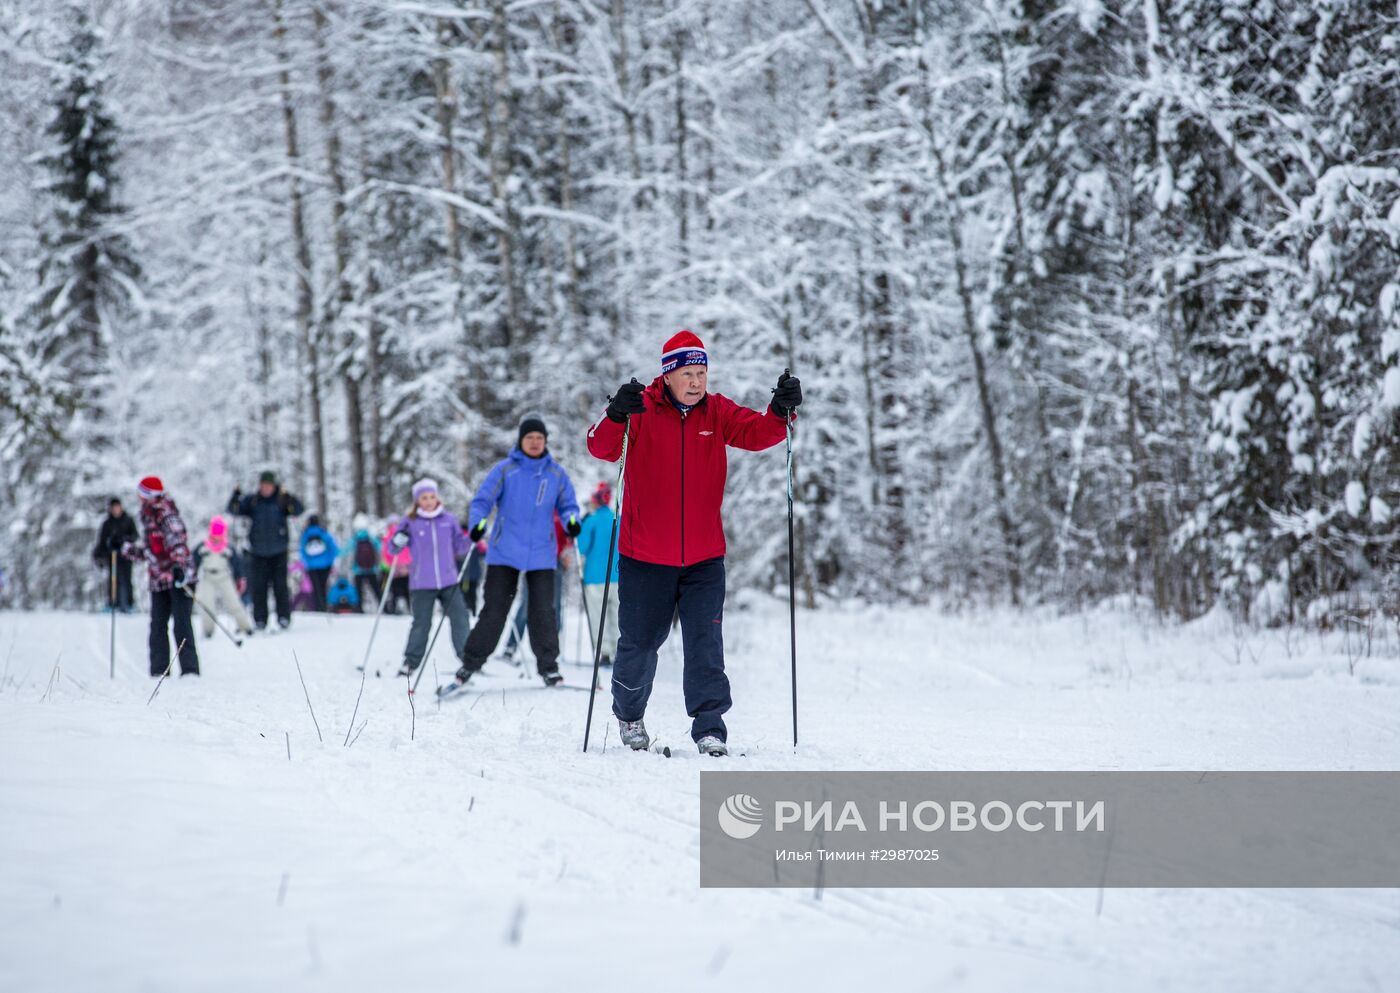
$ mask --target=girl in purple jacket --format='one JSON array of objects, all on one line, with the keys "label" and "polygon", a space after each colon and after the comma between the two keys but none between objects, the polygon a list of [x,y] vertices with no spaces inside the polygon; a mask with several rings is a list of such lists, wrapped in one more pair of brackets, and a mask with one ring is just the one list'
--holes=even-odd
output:
[{"label": "girl in purple jacket", "polygon": [[469,616],[458,580],[459,560],[468,557],[471,545],[456,517],[445,510],[440,500],[436,482],[425,478],[414,484],[412,491],[415,505],[395,530],[391,543],[398,550],[409,549],[412,557],[409,576],[410,603],[413,621],[399,675],[411,676],[421,663],[427,646],[435,604],[441,604],[450,625],[454,653],[460,661],[469,631]]}]

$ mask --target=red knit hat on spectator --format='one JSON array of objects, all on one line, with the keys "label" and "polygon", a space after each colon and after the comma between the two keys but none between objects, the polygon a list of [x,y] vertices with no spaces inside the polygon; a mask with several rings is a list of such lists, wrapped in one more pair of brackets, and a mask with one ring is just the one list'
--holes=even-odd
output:
[{"label": "red knit hat on spectator", "polygon": [[605,481],[599,483],[591,497],[601,506],[607,506],[611,503],[612,497],[612,487]]},{"label": "red knit hat on spectator", "polygon": [[151,499],[164,495],[164,490],[163,483],[159,477],[153,475],[142,478],[138,485],[138,495],[143,499]]},{"label": "red knit hat on spectator", "polygon": [[708,366],[707,352],[701,340],[690,330],[682,330],[670,338],[664,345],[661,358],[663,376],[681,367],[693,365]]}]

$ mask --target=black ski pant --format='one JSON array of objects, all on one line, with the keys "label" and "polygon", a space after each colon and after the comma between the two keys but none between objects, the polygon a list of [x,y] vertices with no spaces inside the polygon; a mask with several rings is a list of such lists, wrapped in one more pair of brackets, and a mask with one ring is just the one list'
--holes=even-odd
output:
[{"label": "black ski pant", "polygon": [[199,664],[192,622],[193,600],[184,589],[151,590],[151,622],[149,636],[150,674],[157,677],[163,675],[171,664],[171,649],[167,628],[172,622],[175,641],[179,648],[179,670],[181,674],[199,674]]},{"label": "black ski pant", "polygon": [[249,584],[252,595],[254,620],[258,628],[264,628],[268,622],[267,594],[270,585],[274,598],[278,620],[285,622],[290,621],[291,611],[287,579],[288,554],[284,551],[271,555],[249,554],[250,571]]},{"label": "black ski pant", "polygon": [[315,612],[327,612],[329,608],[327,598],[330,568],[322,569],[308,569],[307,573],[312,586]]},{"label": "black ski pant", "polygon": [[378,609],[378,601],[383,594],[382,577],[377,573],[358,573],[355,577],[355,584],[360,603],[360,613],[372,613]]},{"label": "black ski pant", "polygon": [[657,565],[622,556],[619,562],[619,635],[612,673],[613,713],[622,721],[638,721],[644,716],[656,672],[659,649],[670,633],[672,619],[678,612],[683,644],[683,692],[688,714],[692,717],[692,738],[697,741],[708,734],[727,741],[727,729],[721,716],[731,708],[730,684],[725,673],[722,628],[725,593],[725,565],[722,557],[686,566]]},{"label": "black ski pant", "polygon": [[132,572],[133,564],[131,560],[118,556],[116,560],[116,592],[115,601],[112,600],[112,567],[109,559],[106,563],[108,576],[107,589],[108,606],[120,610],[129,610],[133,607],[134,599],[132,580]]},{"label": "black ski pant", "polygon": [[[472,671],[479,670],[495,649],[506,624],[515,598],[521,571],[510,566],[488,565],[484,581],[484,601],[481,613],[467,640],[464,652],[464,664]],[[531,646],[537,660],[537,671],[542,674],[557,672],[559,647],[553,600],[555,569],[528,570],[524,574],[529,599],[528,610],[528,627]]]},{"label": "black ski pant", "polygon": [[411,596],[408,575],[393,577],[390,581],[390,591],[385,612],[389,614],[398,614],[398,605],[400,600],[404,601],[411,611]]}]

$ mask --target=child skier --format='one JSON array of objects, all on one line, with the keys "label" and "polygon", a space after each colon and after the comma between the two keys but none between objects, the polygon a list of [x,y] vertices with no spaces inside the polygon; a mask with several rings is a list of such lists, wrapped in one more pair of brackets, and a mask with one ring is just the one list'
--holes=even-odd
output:
[{"label": "child skier", "polygon": [[253,633],[253,625],[242,603],[236,584],[237,569],[236,554],[228,542],[227,523],[224,517],[217,515],[211,519],[207,536],[194,551],[193,560],[198,579],[195,596],[203,608],[202,631],[206,639],[212,637],[215,627],[214,617],[221,611],[232,617],[239,630],[245,635]]},{"label": "child skier", "polygon": [[329,609],[335,613],[355,613],[360,612],[361,604],[356,588],[348,576],[339,575],[330,586],[327,595]]},{"label": "child skier", "polygon": [[362,611],[371,603],[376,607],[383,592],[382,583],[385,579],[381,568],[379,547],[370,530],[370,520],[364,513],[356,513],[353,523],[355,530],[349,543],[350,572],[356,592],[356,599]]},{"label": "child skier", "polygon": [[399,676],[411,676],[422,662],[427,646],[435,604],[441,604],[449,622],[454,653],[461,660],[469,631],[469,620],[463,594],[458,582],[457,560],[468,556],[471,545],[457,518],[445,509],[439,498],[436,481],[425,478],[414,484],[412,491],[415,505],[396,528],[390,543],[397,551],[408,550],[413,554],[409,577],[410,603],[413,620]]},{"label": "child skier", "polygon": [[307,518],[307,525],[301,536],[299,547],[299,554],[312,586],[315,612],[324,612],[328,610],[327,593],[330,573],[340,550],[332,535],[322,526],[319,516],[312,515]]},{"label": "child skier", "polygon": [[181,675],[199,675],[200,669],[191,620],[193,600],[186,587],[187,571],[191,566],[186,527],[173,500],[166,495],[162,481],[156,476],[146,476],[137,486],[141,503],[139,516],[144,533],[143,542],[125,542],[121,551],[123,556],[134,561],[145,560],[148,568],[148,584],[151,601],[151,621],[149,637],[149,661],[151,677],[162,677],[172,665],[167,628],[173,621],[174,636],[179,647],[179,663]]}]

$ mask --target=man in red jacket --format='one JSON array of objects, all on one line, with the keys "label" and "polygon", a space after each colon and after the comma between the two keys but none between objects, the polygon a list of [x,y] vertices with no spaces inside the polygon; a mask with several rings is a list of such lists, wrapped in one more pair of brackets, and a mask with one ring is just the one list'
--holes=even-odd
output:
[{"label": "man in red jacket", "polygon": [[612,675],[613,708],[624,744],[642,750],[651,744],[642,721],[654,678],[659,649],[667,637],[674,614],[679,613],[684,649],[683,689],[693,738],[702,754],[727,755],[724,713],[731,707],[730,686],[724,671],[722,621],[725,592],[725,539],[720,515],[727,475],[727,445],[756,452],[784,441],[787,421],[802,400],[800,381],[784,372],[766,413],[742,407],[723,395],[707,393],[708,354],[698,336],[684,330],[667,341],[662,351],[662,374],[647,387],[635,382],[624,384],[610,400],[605,416],[590,428],[587,448],[598,459],[617,461],[626,431],[628,444],[619,532],[619,636]]}]

